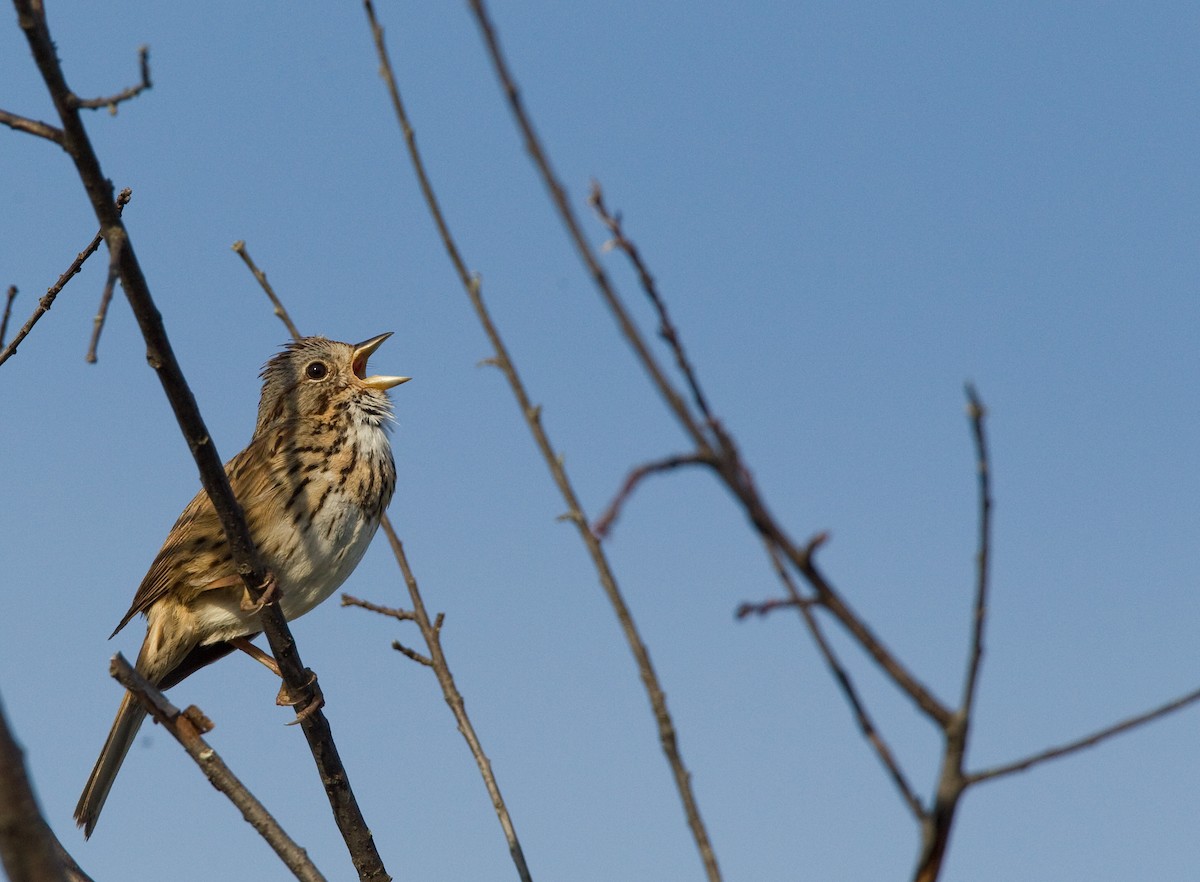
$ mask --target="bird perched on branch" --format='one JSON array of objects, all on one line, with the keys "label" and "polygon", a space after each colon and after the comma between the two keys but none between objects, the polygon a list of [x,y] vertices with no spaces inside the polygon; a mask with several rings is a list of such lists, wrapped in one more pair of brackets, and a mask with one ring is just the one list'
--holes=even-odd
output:
[{"label": "bird perched on branch", "polygon": [[[256,426],[250,444],[224,466],[232,489],[243,510],[252,539],[278,587],[280,609],[288,621],[302,615],[330,596],[357,567],[394,492],[396,472],[385,427],[393,412],[386,390],[407,381],[408,377],[366,375],[367,360],[391,333],[353,345],[310,336],[291,343],[266,364]],[[278,672],[272,658],[248,641],[260,631],[258,605],[250,602],[208,493],[201,489],[173,526],[114,635],[139,613],[147,618],[147,633],[136,662],[137,672],[163,690],[235,649],[242,649]],[[76,822],[90,837],[116,776],[147,712],[128,691],[74,813]],[[280,703],[289,703],[281,689]]]}]

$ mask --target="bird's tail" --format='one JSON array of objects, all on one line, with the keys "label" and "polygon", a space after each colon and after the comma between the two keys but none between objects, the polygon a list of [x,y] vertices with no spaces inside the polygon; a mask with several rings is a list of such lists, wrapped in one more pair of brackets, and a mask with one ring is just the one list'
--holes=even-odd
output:
[{"label": "bird's tail", "polygon": [[77,825],[83,828],[85,837],[89,837],[94,829],[117,774],[129,750],[146,715],[146,711],[130,692],[126,692],[109,735],[84,789],[74,814]]}]

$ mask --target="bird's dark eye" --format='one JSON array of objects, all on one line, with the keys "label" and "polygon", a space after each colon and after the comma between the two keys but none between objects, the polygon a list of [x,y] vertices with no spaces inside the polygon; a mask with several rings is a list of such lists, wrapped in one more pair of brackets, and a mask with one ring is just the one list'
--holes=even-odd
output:
[{"label": "bird's dark eye", "polygon": [[329,371],[327,367],[323,362],[315,361],[307,365],[305,372],[308,378],[314,380],[319,380],[325,377]]}]

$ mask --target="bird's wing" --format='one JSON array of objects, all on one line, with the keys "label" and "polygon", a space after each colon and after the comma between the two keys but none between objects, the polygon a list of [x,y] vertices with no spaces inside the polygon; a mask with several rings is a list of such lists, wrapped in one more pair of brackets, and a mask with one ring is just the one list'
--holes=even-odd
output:
[{"label": "bird's wing", "polygon": [[[110,637],[116,634],[138,613],[147,613],[151,606],[174,590],[179,591],[181,600],[187,602],[203,591],[235,586],[240,583],[221,525],[207,493],[202,489],[191,501],[177,520],[139,587],[131,606]],[[249,446],[225,464],[225,469],[235,496],[248,514],[267,507],[260,504],[271,489],[269,450],[262,449],[265,439],[255,438]],[[249,518],[252,535],[256,532],[254,518]]]}]

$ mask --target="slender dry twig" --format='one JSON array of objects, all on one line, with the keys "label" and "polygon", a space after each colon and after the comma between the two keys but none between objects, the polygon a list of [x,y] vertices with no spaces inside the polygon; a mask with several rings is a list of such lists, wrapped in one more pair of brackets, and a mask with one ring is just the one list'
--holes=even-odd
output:
[{"label": "slender dry twig", "polygon": [[635,468],[628,474],[622,486],[600,518],[596,520],[591,529],[596,538],[602,540],[606,538],[619,515],[622,507],[637,485],[648,476],[676,469],[685,465],[704,465],[711,466],[715,463],[711,457],[700,454],[680,454],[666,457]]},{"label": "slender dry twig", "polygon": [[93,320],[93,330],[88,350],[85,357],[85,362],[93,364],[97,362],[97,350],[99,339],[103,329],[108,309],[112,299],[115,285],[119,276],[118,252],[114,251],[110,253],[110,261],[106,281],[96,315]]},{"label": "slender dry twig", "polygon": [[[615,613],[638,667],[656,722],[661,746],[670,767],[709,882],[721,879],[716,858],[691,785],[691,776],[683,762],[674,725],[666,704],[666,698],[648,653],[599,541],[592,533],[561,459],[553,447],[541,423],[541,409],[532,403],[503,341],[483,301],[479,279],[470,273],[448,227],[417,147],[415,135],[404,107],[384,43],[383,31],[376,18],[371,0],[363,0],[380,62],[380,68],[422,192],[445,249],[494,351],[494,363],[502,370],[538,447],[567,506],[566,518],[574,522],[593,562],[603,589]],[[677,405],[687,410],[681,399]]]},{"label": "slender dry twig", "polygon": [[[874,750],[904,802],[916,819],[921,820],[924,816],[922,805],[893,752],[868,711],[852,679],[825,636],[812,607],[817,606],[815,598],[803,596],[781,557],[778,549],[768,544],[767,551],[773,567],[788,596],[786,601],[798,610],[829,670],[851,709],[861,733]],[[806,549],[810,556],[827,540],[827,534],[821,533],[811,539]]]},{"label": "slender dry twig", "polygon": [[[79,253],[66,270],[39,300],[38,305],[31,316],[16,334],[11,342],[0,351],[0,364],[2,364],[16,352],[18,347],[41,317],[50,309],[56,298],[68,281],[78,273],[84,263],[98,248],[104,237],[102,228],[83,251]],[[125,188],[118,196],[115,204],[118,217],[131,198],[131,189]]]},{"label": "slender dry twig", "polygon": [[120,653],[111,659],[110,674],[136,697],[153,718],[167,730],[195,761],[213,786],[228,797],[244,818],[264,839],[296,877],[304,882],[324,882],[324,877],[307,856],[306,852],[283,830],[275,819],[228,767],[216,752],[201,736],[214,727],[203,713],[193,705],[182,712],[132,667]]},{"label": "slender dry twig", "polygon": [[341,594],[341,607],[351,606],[361,608],[402,621],[416,621],[417,617],[415,613],[407,610],[379,605],[347,594]]},{"label": "slender dry twig", "polygon": [[74,98],[75,106],[82,109],[91,109],[108,108],[112,115],[116,115],[118,104],[133,99],[144,91],[152,88],[149,66],[149,47],[145,45],[138,48],[139,67],[141,82],[110,96],[87,99]]},{"label": "slender dry twig", "polygon": [[17,131],[44,138],[62,146],[64,142],[64,135],[62,130],[40,121],[18,115],[0,109],[0,122]]},{"label": "slender dry twig", "polygon": [[[64,148],[75,165],[110,251],[118,254],[122,286],[147,345],[147,359],[157,375],[195,459],[203,485],[220,520],[233,560],[251,598],[262,598],[270,582],[213,443],[177,361],[133,247],[114,202],[111,182],[104,174],[81,119],[74,96],[67,84],[39,0],[13,0],[18,20],[63,126]],[[389,879],[368,827],[355,798],[324,714],[318,709],[299,718],[337,823],[361,882],[382,882]],[[260,622],[290,693],[300,698],[299,708],[310,704],[317,693],[316,677],[304,666],[278,604],[278,591],[262,607]]]},{"label": "slender dry twig", "polygon": [[1200,701],[1200,688],[1167,702],[1149,711],[1125,719],[1085,736],[1014,761],[967,774],[967,784],[972,785],[1014,774],[1051,760],[1062,758],[1099,744],[1113,737],[1143,726]]},{"label": "slender dry twig", "polygon": [[932,806],[921,819],[921,846],[914,877],[915,882],[932,882],[939,877],[958,808],[963,794],[970,783],[964,769],[973,715],[974,701],[982,662],[989,581],[991,511],[990,466],[985,427],[986,410],[974,387],[968,384],[965,390],[968,403],[967,411],[975,449],[978,486],[978,543],[976,555],[976,574],[971,635],[960,706],[943,727],[944,737],[943,758]]},{"label": "slender dry twig", "polygon": [[298,339],[302,336],[268,281],[266,275],[255,263],[247,251],[244,240],[238,240],[232,245],[232,249],[240,256],[252,273],[274,306],[274,314],[283,322],[293,339]]},{"label": "slender dry twig", "polygon": [[415,619],[430,652],[429,658],[424,660],[397,642],[393,642],[393,647],[432,668],[443,691],[444,699],[451,710],[477,764],[510,849],[511,858],[522,882],[532,882],[532,878],[509,811],[501,793],[489,759],[466,712],[465,702],[455,683],[444,654],[440,639],[443,618],[440,613],[431,624],[417,582],[405,555],[402,544],[389,520],[385,519],[382,526],[404,578],[414,609]]},{"label": "slender dry twig", "polygon": [[668,344],[675,356],[677,365],[691,391],[694,403],[706,421],[711,425],[714,419],[707,400],[701,388],[695,372],[686,354],[681,340],[669,316],[665,303],[658,293],[654,278],[643,261],[635,244],[624,235],[620,215],[609,212],[604,202],[602,189],[598,181],[592,180],[588,201],[597,215],[613,236],[609,244],[625,253],[638,275],[642,288],[656,310],[659,320],[659,335]]},{"label": "slender dry twig", "polygon": [[992,499],[990,484],[990,466],[984,422],[986,411],[973,385],[968,384],[965,390],[968,401],[968,415],[971,425],[976,455],[979,492],[978,539],[976,558],[976,581],[969,660],[964,680],[961,712],[969,719],[972,713],[984,647],[989,579],[990,544]]},{"label": "slender dry twig", "polygon": [[68,878],[58,854],[59,844],[41,813],[25,768],[23,753],[9,728],[2,706],[0,706],[0,864],[11,882],[67,882]]},{"label": "slender dry twig", "polygon": [[0,317],[0,348],[4,347],[4,342],[7,335],[7,330],[11,315],[13,303],[18,292],[17,285],[10,285],[6,293],[6,299],[2,317]]}]

